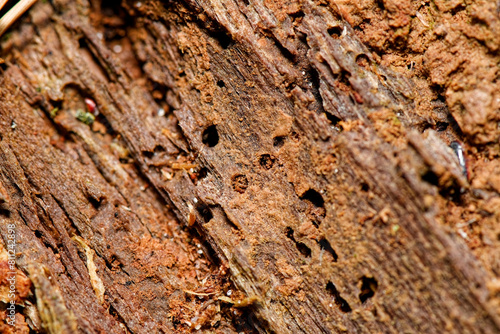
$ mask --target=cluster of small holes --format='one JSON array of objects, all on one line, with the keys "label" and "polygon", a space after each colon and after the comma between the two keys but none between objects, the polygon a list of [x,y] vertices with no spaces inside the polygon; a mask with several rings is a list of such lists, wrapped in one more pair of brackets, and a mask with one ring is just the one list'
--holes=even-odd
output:
[{"label": "cluster of small holes", "polygon": [[240,193],[244,193],[248,187],[248,185],[249,183],[247,178],[246,175],[240,174],[236,174],[235,176],[234,174],[231,180],[232,182],[232,186],[234,190]]}]

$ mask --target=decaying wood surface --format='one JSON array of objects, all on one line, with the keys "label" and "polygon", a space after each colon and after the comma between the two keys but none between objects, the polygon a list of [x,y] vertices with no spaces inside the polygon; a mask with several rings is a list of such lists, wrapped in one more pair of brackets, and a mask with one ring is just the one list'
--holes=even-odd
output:
[{"label": "decaying wood surface", "polygon": [[[424,110],[422,81],[409,79],[363,45],[363,31],[353,29],[354,20],[342,3],[316,1],[156,1],[116,3],[59,0],[38,3],[3,44],[0,101],[0,195],[2,221],[17,225],[19,280],[34,292],[20,298],[19,324],[50,333],[154,333],[199,330],[209,332],[340,333],[497,333],[500,329],[499,257],[484,258],[473,251],[447,217],[474,204],[484,235],[499,233],[499,169],[484,183],[470,183],[449,146],[451,141],[464,141],[482,159],[489,157],[491,171],[497,164],[499,131],[492,111],[471,130],[463,123],[478,113],[474,104],[458,112],[453,81],[443,82],[451,112],[438,98],[435,115]],[[500,237],[487,238],[482,247],[486,253],[500,251]],[[497,91],[469,96],[479,101],[495,101]],[[86,107],[85,98],[96,102],[98,114]],[[477,52],[499,60],[484,50],[496,47],[486,43]],[[394,19],[392,2],[383,2],[390,19]],[[493,33],[498,25],[498,15],[488,25]],[[463,38],[480,39],[464,31]],[[495,111],[496,101],[486,106]],[[448,127],[436,129],[446,120]],[[5,239],[5,222],[0,228]]]}]

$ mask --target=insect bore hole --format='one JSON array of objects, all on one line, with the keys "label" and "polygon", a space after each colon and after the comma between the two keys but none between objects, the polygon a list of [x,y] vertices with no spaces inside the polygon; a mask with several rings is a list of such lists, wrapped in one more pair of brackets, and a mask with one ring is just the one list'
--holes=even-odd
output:
[{"label": "insect bore hole", "polygon": [[217,130],[216,125],[211,125],[204,130],[202,136],[202,142],[209,147],[213,147],[217,145],[219,141],[219,135]]},{"label": "insect bore hole", "polygon": [[340,296],[340,294],[333,283],[332,282],[328,282],[326,286],[326,290],[333,296],[334,302],[340,309],[340,310],[345,313],[353,311],[347,301]]},{"label": "insect bore hole", "polygon": [[244,193],[248,187],[249,182],[246,176],[242,174],[237,174],[233,176],[231,180],[232,182],[232,186],[234,190],[240,193]]},{"label": "insect bore hole", "polygon": [[275,158],[273,157],[269,154],[264,154],[260,156],[259,161],[260,166],[265,169],[268,170],[272,168],[275,162]]},{"label": "insect bore hole", "polygon": [[363,276],[361,279],[361,291],[359,295],[359,298],[362,303],[365,303],[366,301],[374,296],[376,291],[378,287],[378,283],[376,279],[372,277]]}]

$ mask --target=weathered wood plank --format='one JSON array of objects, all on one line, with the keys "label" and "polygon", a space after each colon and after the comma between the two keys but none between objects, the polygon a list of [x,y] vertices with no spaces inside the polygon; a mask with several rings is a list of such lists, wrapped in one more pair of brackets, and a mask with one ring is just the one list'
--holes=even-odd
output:
[{"label": "weathered wood plank", "polygon": [[[335,4],[226,1],[188,1],[176,3],[124,3],[127,13],[120,17],[135,20],[112,27],[125,32],[119,55],[112,53],[116,40],[99,39],[101,24],[88,20],[89,3],[75,5],[63,1],[54,5],[41,3],[33,9],[54,19],[33,21],[36,30],[22,35],[30,42],[11,59],[3,75],[2,110],[2,185],[12,199],[6,212],[30,243],[23,246],[19,266],[33,277],[38,289],[49,280],[43,272],[28,270],[35,258],[61,280],[53,285],[67,304],[65,327],[77,322],[83,332],[120,331],[123,324],[131,332],[166,332],[189,328],[176,305],[186,303],[203,312],[202,301],[178,296],[183,289],[208,288],[201,283],[216,267],[197,256],[196,246],[186,240],[196,234],[209,243],[223,267],[229,267],[232,281],[245,293],[260,323],[253,323],[258,331],[282,333],[377,332],[496,333],[500,326],[497,297],[491,287],[496,277],[443,222],[448,197],[475,196],[443,138],[457,139],[461,133],[450,127],[445,134],[421,133],[424,116],[414,110],[418,89],[406,77],[380,65],[339,13]],[[80,235],[96,253],[96,266],[106,289],[105,305],[113,309],[109,313],[92,297],[93,311],[83,304],[94,293],[82,251],[70,237]],[[85,109],[84,97],[94,99],[101,113],[91,127],[75,119],[77,109]],[[216,297],[224,294],[223,276],[209,283],[215,294],[206,301],[221,306]],[[226,317],[221,320],[218,330],[241,330]],[[165,207],[166,202],[189,230],[182,229]],[[214,314],[201,324],[208,330]],[[490,191],[490,198],[498,198],[498,192]]]}]

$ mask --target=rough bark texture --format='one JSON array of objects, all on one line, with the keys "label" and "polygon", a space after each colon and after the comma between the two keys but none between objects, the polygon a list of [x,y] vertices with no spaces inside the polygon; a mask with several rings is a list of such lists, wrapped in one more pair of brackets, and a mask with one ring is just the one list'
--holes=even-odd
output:
[{"label": "rough bark texture", "polygon": [[[498,55],[499,18],[496,4],[453,1],[413,4],[409,2],[250,1],[108,2],[56,0],[37,4],[3,44],[0,101],[0,176],[1,232],[5,242],[8,222],[17,225],[19,280],[19,324],[49,333],[154,333],[197,330],[209,332],[343,333],[497,333],[500,329],[500,200]],[[465,175],[448,144],[459,139],[469,154],[469,175]],[[92,117],[83,99],[95,100],[99,113]]]}]

